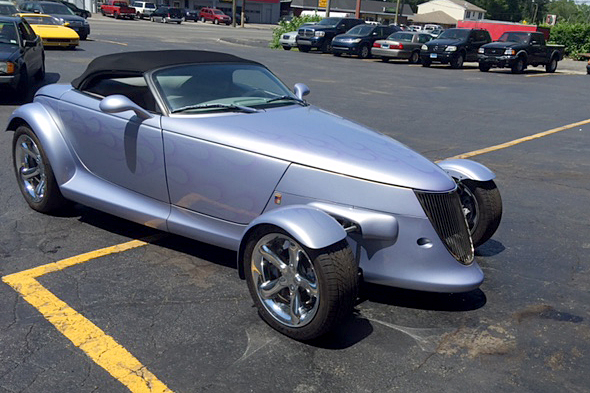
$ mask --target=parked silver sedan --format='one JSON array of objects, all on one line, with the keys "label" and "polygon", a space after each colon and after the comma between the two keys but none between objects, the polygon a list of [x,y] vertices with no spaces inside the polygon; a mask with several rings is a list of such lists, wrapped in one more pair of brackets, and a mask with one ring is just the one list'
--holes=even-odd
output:
[{"label": "parked silver sedan", "polygon": [[73,84],[52,84],[39,89],[33,102],[18,108],[11,116],[6,130],[13,131],[13,166],[22,195],[32,209],[45,213],[57,212],[74,201],[141,224],[236,251],[238,275],[246,280],[252,299],[264,321],[281,333],[299,340],[314,339],[340,325],[352,313],[361,279],[378,284],[434,292],[463,292],[479,288],[484,275],[474,258],[474,249],[492,236],[500,223],[502,205],[494,174],[483,165],[467,160],[448,160],[436,164],[389,137],[308,104],[304,99],[310,89],[298,83],[292,92],[261,63],[218,52],[173,50],[117,53],[96,58]]},{"label": "parked silver sedan", "polygon": [[374,43],[371,52],[374,57],[379,57],[386,62],[390,59],[408,59],[410,63],[414,64],[419,62],[420,58],[420,49],[423,44],[433,39],[433,38],[430,34],[418,31],[401,31],[392,34],[384,40],[379,40]]}]

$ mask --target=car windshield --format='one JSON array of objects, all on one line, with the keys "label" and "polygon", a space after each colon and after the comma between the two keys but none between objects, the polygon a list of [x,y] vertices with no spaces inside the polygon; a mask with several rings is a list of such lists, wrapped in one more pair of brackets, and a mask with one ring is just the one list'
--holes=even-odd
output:
[{"label": "car windshield", "polygon": [[438,38],[441,39],[462,39],[467,38],[470,32],[470,30],[466,29],[448,29],[443,32]]},{"label": "car windshield", "polygon": [[156,7],[154,3],[145,3],[145,7],[143,8],[155,9]]},{"label": "car windshield", "polygon": [[43,13],[49,14],[68,15],[76,15],[69,8],[62,4],[56,3],[54,4],[44,4],[43,7]]},{"label": "car windshield", "polygon": [[271,106],[302,104],[301,100],[297,99],[283,83],[264,67],[251,64],[194,64],[166,68],[153,72],[152,77],[171,113],[185,113],[189,114],[227,110],[259,109]]},{"label": "car windshield", "polygon": [[212,12],[215,14],[218,15],[223,15],[223,12],[219,10],[216,10]]},{"label": "car windshield", "polygon": [[503,42],[504,42],[527,43],[529,38],[529,33],[521,32],[510,32],[502,34],[498,41]]},{"label": "car windshield", "polygon": [[17,32],[15,26],[12,22],[0,22],[0,43],[18,45],[18,37]]},{"label": "car windshield", "polygon": [[366,36],[372,33],[372,32],[375,28],[374,26],[366,25],[357,25],[346,32],[347,35],[354,36]]},{"label": "car windshield", "polygon": [[29,24],[50,25],[62,25],[58,19],[54,17],[48,16],[25,16],[24,18]]},{"label": "car windshield", "polygon": [[317,23],[318,25],[327,26],[334,26],[341,20],[338,18],[326,18]]},{"label": "car windshield", "polygon": [[402,41],[407,42],[411,42],[413,38],[414,35],[409,33],[397,32],[395,33],[390,35],[387,39],[390,40]]},{"label": "car windshield", "polygon": [[125,2],[114,2],[113,5],[116,6],[122,7],[126,7],[129,5]]},{"label": "car windshield", "polygon": [[8,4],[0,4],[0,15],[10,15],[14,14],[18,12],[16,8],[12,5]]}]

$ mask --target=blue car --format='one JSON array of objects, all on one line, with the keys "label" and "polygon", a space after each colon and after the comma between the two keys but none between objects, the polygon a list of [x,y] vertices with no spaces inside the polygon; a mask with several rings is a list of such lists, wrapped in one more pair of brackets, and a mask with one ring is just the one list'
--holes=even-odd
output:
[{"label": "blue car", "polygon": [[308,104],[304,98],[310,90],[299,82],[291,92],[264,64],[218,52],[173,50],[118,53],[95,58],[83,74],[70,84],[48,85],[39,90],[33,102],[15,110],[6,129],[13,132],[13,161],[18,185],[27,204],[39,212],[50,213],[77,202],[135,222],[235,251],[237,272],[245,280],[261,317],[274,329],[297,340],[310,340],[331,331],[352,313],[361,279],[373,283],[432,292],[462,292],[479,288],[484,275],[474,259],[474,248],[488,240],[498,227],[503,209],[492,171],[470,160],[449,160],[435,164],[391,138]]}]

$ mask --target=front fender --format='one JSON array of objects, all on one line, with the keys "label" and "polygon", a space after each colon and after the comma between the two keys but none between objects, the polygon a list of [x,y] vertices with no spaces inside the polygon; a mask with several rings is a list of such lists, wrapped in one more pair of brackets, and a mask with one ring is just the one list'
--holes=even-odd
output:
[{"label": "front fender", "polygon": [[292,205],[270,211],[261,215],[251,222],[245,230],[240,243],[238,254],[238,267],[241,278],[244,278],[243,266],[242,261],[245,249],[249,236],[254,229],[262,225],[272,225],[280,228],[285,231],[296,240],[303,245],[311,249],[320,249],[336,243],[346,238],[347,234],[343,227],[332,217],[323,211],[314,207],[303,205]]},{"label": "front fender", "polygon": [[56,180],[59,185],[66,183],[74,175],[76,166],[74,158],[64,138],[49,111],[41,104],[37,102],[33,102],[22,106],[16,109],[10,117],[6,131],[15,131],[20,125],[28,125],[39,139],[53,170]]},{"label": "front fender", "polygon": [[465,159],[450,159],[439,162],[438,165],[447,173],[452,177],[458,180],[465,180],[486,181],[493,180],[496,176],[492,171],[483,165],[474,161]]}]

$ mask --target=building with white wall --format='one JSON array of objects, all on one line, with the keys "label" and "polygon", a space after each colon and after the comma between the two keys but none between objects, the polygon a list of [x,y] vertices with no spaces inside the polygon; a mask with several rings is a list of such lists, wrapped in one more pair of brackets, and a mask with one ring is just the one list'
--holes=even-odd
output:
[{"label": "building with white wall", "polygon": [[417,14],[425,14],[438,11],[442,11],[456,20],[473,20],[484,19],[486,11],[479,7],[466,1],[460,0],[432,0],[425,3],[419,4]]}]

